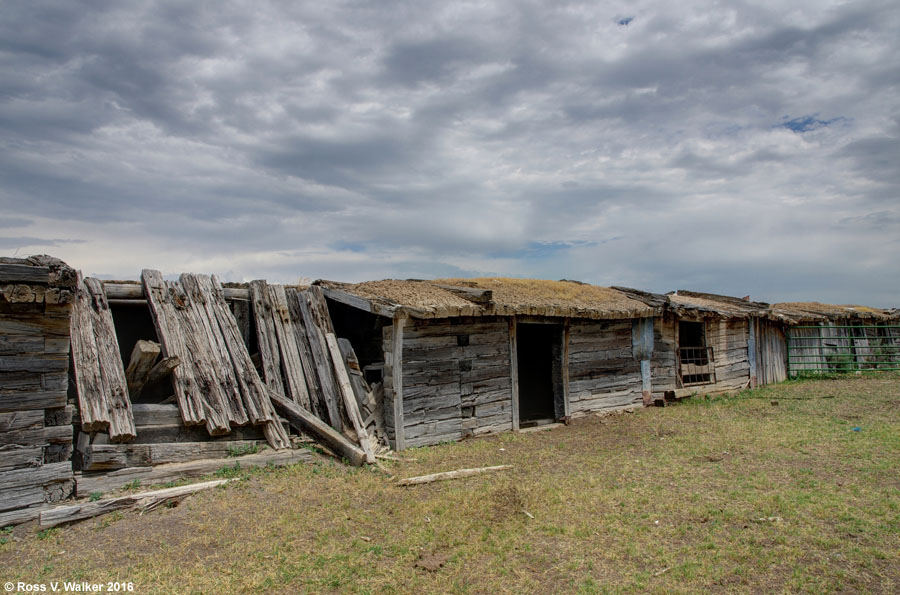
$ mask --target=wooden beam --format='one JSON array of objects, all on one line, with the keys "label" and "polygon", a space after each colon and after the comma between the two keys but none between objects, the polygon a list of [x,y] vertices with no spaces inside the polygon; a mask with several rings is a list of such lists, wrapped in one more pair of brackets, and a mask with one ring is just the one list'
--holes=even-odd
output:
[{"label": "wooden beam", "polygon": [[347,460],[352,466],[360,466],[366,462],[367,454],[330,426],[288,399],[269,390],[270,399],[275,407],[288,421],[292,426],[301,431],[309,433],[321,441],[326,446]]},{"label": "wooden beam", "polygon": [[0,283],[36,283],[45,284],[49,283],[50,268],[43,266],[35,266],[24,264],[14,264],[0,263]]},{"label": "wooden beam", "polygon": [[517,320],[514,315],[509,318],[509,341],[510,363],[511,397],[512,431],[518,431],[520,422],[519,411],[519,389],[517,339]]},{"label": "wooden beam", "polygon": [[488,304],[492,302],[492,290],[488,289],[433,283],[429,283],[434,286],[452,293],[457,296],[472,302],[480,304]]},{"label": "wooden beam", "polygon": [[366,462],[371,464],[375,463],[374,454],[365,425],[361,417],[343,357],[335,335],[327,332],[326,338],[345,408],[356,433],[361,447],[366,455]]},{"label": "wooden beam", "polygon": [[109,426],[108,432],[112,441],[119,442],[126,442],[134,439],[136,435],[125,373],[116,335],[113,319],[100,281],[94,278],[85,278],[84,284],[91,297],[91,308],[93,329],[97,350],[102,388],[106,392]]},{"label": "wooden beam", "polygon": [[406,478],[399,480],[397,485],[402,486],[420,485],[437,481],[441,481],[462,478],[485,473],[512,469],[513,465],[500,465],[495,466],[476,468],[462,469],[453,471],[437,473],[421,476]]},{"label": "wooden beam", "polygon": [[403,331],[405,323],[405,318],[394,318],[392,333],[392,380],[394,419],[395,450],[400,451],[405,449],[403,395],[403,378],[402,369],[403,347]]},{"label": "wooden beam", "polygon": [[564,415],[568,418],[571,414],[570,401],[569,372],[570,326],[570,318],[564,320],[562,340],[563,342],[561,353],[562,362],[561,363],[561,372],[563,388],[563,395]]},{"label": "wooden beam", "polygon": [[[111,300],[138,300],[145,299],[145,295],[142,286],[140,282],[130,283],[116,283],[104,282],[103,285],[107,298]],[[223,290],[225,299],[229,301],[239,300],[246,301],[250,300],[250,293],[248,288],[236,288],[224,287]]]},{"label": "wooden beam", "polygon": [[365,299],[337,289],[323,286],[319,286],[325,297],[352,307],[371,313],[387,317],[392,318],[396,315],[397,306],[391,306]]},{"label": "wooden beam", "polygon": [[156,342],[144,340],[138,340],[135,345],[131,355],[129,363],[125,371],[125,376],[127,383],[129,395],[133,398],[137,396],[141,388],[147,380],[148,375],[161,351],[160,345]]},{"label": "wooden beam", "polygon": [[41,527],[50,527],[94,517],[117,510],[132,508],[152,509],[164,503],[172,501],[200,491],[220,486],[234,480],[228,479],[221,479],[195,484],[146,492],[99,501],[58,507],[40,511],[39,523]]}]

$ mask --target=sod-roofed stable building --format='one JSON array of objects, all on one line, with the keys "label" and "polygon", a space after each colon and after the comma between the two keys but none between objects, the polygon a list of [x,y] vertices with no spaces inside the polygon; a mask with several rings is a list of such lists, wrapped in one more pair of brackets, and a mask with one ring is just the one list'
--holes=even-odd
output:
[{"label": "sod-roofed stable building", "polygon": [[352,284],[322,282],[338,335],[351,339],[366,373],[384,378],[384,408],[387,433],[395,448],[400,449],[541,424],[592,411],[630,407],[651,401],[650,359],[653,351],[653,318],[662,314],[662,310],[613,289],[574,282],[514,279],[471,279],[434,281],[383,281]]},{"label": "sod-roofed stable building", "polygon": [[871,370],[900,370],[900,311],[875,308],[859,305],[834,305],[815,302],[787,302],[773,304],[771,314],[783,321],[786,331],[785,343],[788,374],[848,372]]}]

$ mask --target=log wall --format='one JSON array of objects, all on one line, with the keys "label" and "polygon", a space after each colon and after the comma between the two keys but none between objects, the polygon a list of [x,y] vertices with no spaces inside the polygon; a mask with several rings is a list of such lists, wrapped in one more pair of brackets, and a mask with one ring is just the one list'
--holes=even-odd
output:
[{"label": "log wall", "polygon": [[642,402],[642,382],[640,361],[634,357],[632,326],[632,319],[608,321],[571,321],[569,328],[569,351],[568,355],[569,383],[569,410],[572,415],[601,410],[628,407]]},{"label": "log wall", "polygon": [[69,325],[75,286],[75,272],[60,261],[47,257],[34,257],[29,259],[0,259],[0,527],[37,518],[40,505],[61,500],[71,495],[74,487],[71,455],[73,407],[67,401],[68,375]]},{"label": "log wall", "polygon": [[[401,365],[399,379],[402,383],[402,422],[404,447],[409,447],[458,440],[464,437],[512,429],[512,407],[508,321],[504,318],[453,318],[436,320],[406,320],[403,328]],[[396,442],[397,411],[394,405],[396,375],[394,371],[395,360],[394,326],[383,328],[385,360],[385,422],[391,442]]]},{"label": "log wall", "polygon": [[748,345],[749,341],[749,325],[747,319],[712,319],[707,321],[707,345],[714,347],[715,367],[715,383],[712,388],[715,392],[738,390],[746,387],[750,379],[750,366]]}]

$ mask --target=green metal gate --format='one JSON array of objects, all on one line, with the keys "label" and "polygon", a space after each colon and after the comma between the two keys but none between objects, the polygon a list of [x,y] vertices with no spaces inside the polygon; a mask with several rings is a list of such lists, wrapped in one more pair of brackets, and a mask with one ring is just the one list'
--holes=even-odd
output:
[{"label": "green metal gate", "polygon": [[820,326],[794,326],[789,328],[787,334],[787,368],[790,376],[806,374],[841,373],[865,371],[900,370],[900,325],[822,325]]}]

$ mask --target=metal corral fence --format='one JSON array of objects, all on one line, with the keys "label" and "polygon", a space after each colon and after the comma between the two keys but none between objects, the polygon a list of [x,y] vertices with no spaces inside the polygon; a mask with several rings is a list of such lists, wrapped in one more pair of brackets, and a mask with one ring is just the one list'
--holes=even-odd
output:
[{"label": "metal corral fence", "polygon": [[900,370],[900,325],[824,325],[822,326],[796,326],[788,328],[787,339],[787,364],[789,376],[805,374],[830,373],[840,373],[862,371]]}]

